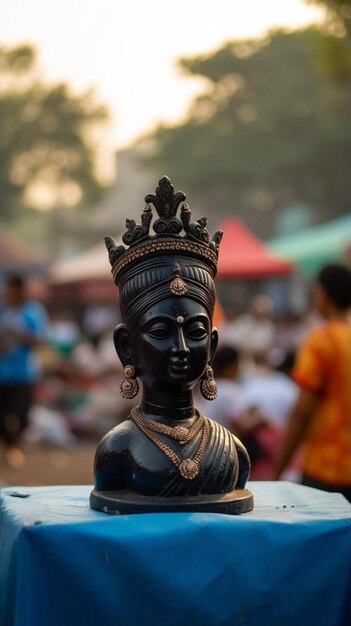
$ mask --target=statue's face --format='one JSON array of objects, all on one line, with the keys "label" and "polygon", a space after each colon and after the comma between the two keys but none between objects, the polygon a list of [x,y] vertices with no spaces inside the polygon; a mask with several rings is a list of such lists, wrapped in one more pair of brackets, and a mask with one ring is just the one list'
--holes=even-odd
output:
[{"label": "statue's face", "polygon": [[145,385],[151,387],[156,384],[161,388],[173,390],[179,388],[179,391],[193,388],[201,378],[210,359],[212,339],[212,324],[206,309],[197,302],[187,297],[170,297],[151,307],[138,321],[133,330],[131,338],[132,349],[138,374]]}]

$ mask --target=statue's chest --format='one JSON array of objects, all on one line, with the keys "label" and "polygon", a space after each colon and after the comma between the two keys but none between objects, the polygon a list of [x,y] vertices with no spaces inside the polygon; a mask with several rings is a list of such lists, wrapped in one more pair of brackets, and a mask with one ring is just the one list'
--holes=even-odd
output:
[{"label": "statue's chest", "polygon": [[238,460],[235,445],[229,446],[225,439],[224,428],[211,428],[205,450],[199,460],[199,453],[202,440],[201,432],[196,436],[192,442],[182,445],[162,435],[158,436],[159,444],[155,443],[142,433],[132,438],[128,468],[128,475],[127,482],[130,489],[137,492],[152,495],[172,496],[191,495],[195,493],[208,493],[223,492],[230,489],[238,470]]},{"label": "statue's chest", "polygon": [[179,467],[185,460],[194,458],[194,447],[196,455],[197,440],[193,443],[182,445],[161,434],[158,438],[160,445],[156,444],[141,432],[138,437],[133,438],[132,444],[130,448],[130,459],[129,466],[131,483],[130,488],[141,493],[150,493],[150,489],[155,496],[160,493],[173,480],[181,477]]}]

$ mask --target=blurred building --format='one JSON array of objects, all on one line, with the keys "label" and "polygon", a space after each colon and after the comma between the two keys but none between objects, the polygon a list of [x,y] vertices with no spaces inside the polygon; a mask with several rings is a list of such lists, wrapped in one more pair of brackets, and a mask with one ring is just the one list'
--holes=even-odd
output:
[{"label": "blurred building", "polygon": [[96,241],[107,233],[114,234],[120,233],[125,227],[125,222],[127,217],[135,219],[141,214],[144,206],[143,197],[154,190],[157,177],[153,171],[146,166],[144,158],[150,149],[149,142],[140,142],[129,148],[118,151],[115,156],[116,162],[116,179],[114,184],[109,190],[100,204],[92,210],[87,222],[89,226],[96,235]]}]

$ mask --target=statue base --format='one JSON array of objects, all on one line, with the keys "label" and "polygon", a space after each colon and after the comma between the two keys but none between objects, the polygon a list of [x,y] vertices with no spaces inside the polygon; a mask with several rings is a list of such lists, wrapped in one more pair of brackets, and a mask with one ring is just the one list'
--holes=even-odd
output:
[{"label": "statue base", "polygon": [[104,512],[111,515],[128,514],[170,512],[207,512],[237,515],[251,511],[254,507],[254,503],[253,494],[246,488],[244,489],[238,489],[222,495],[202,495],[190,497],[181,497],[165,498],[154,496],[145,496],[128,490],[112,491],[98,491],[94,489],[91,493],[90,498],[90,505],[92,509]]}]

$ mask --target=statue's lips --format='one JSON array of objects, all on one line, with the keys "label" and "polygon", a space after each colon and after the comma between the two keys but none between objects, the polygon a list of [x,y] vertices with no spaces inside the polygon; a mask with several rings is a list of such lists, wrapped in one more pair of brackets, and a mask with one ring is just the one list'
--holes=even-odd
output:
[{"label": "statue's lips", "polygon": [[189,362],[187,361],[172,361],[171,359],[170,366],[171,371],[175,373],[180,374],[186,373],[189,369]]}]

